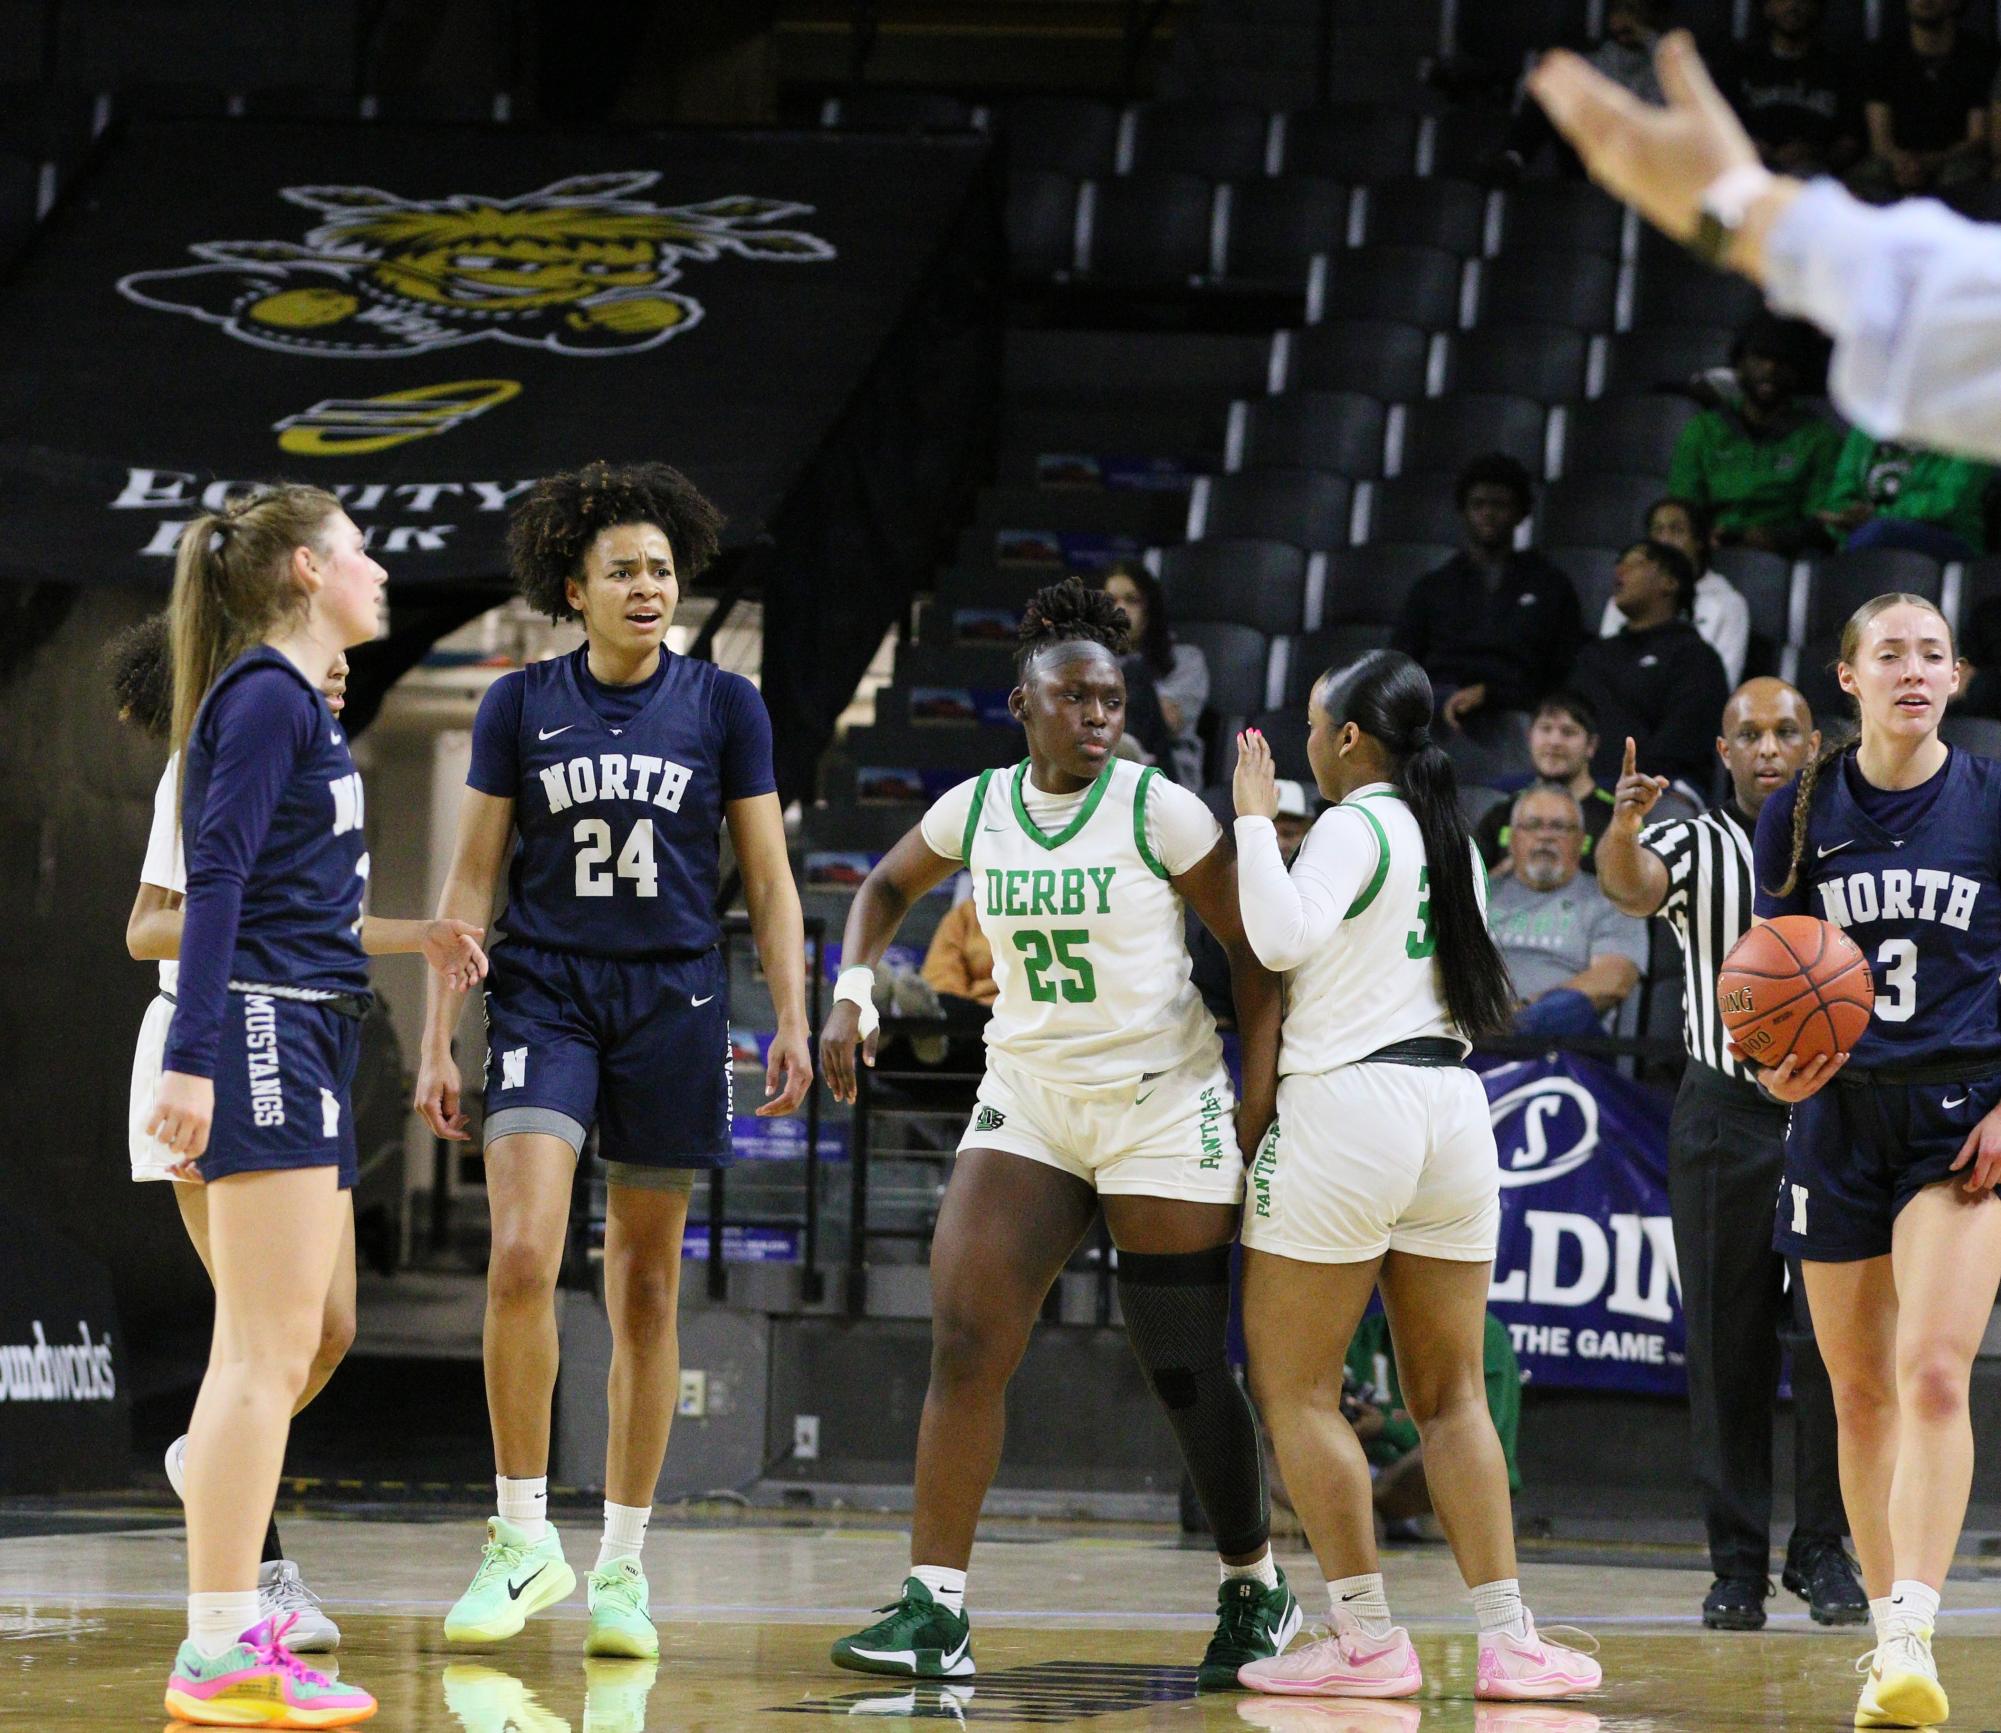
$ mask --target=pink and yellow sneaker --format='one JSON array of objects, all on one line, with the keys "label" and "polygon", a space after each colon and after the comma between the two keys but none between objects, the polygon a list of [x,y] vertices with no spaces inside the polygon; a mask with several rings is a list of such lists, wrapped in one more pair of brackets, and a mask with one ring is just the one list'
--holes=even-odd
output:
[{"label": "pink and yellow sneaker", "polygon": [[1370,1637],[1353,1618],[1335,1614],[1335,1630],[1279,1656],[1248,1663],[1239,1669],[1238,1682],[1249,1690],[1278,1695],[1368,1698],[1400,1698],[1414,1695],[1423,1687],[1419,1660],[1403,1627],[1393,1627],[1385,1638]]},{"label": "pink and yellow sneaker", "polygon": [[1532,1616],[1524,1612],[1527,1637],[1519,1639],[1502,1632],[1480,1634],[1475,1697],[1488,1700],[1522,1700],[1564,1697],[1597,1690],[1602,1683],[1602,1669],[1587,1653],[1543,1638],[1537,1633]]},{"label": "pink and yellow sneaker", "polygon": [[182,1644],[165,1695],[166,1711],[179,1721],[201,1726],[288,1729],[342,1728],[375,1715],[377,1703],[367,1692],[337,1683],[305,1666],[283,1643],[297,1616],[265,1620],[243,1633],[234,1647],[212,1660],[205,1659],[191,1642]]}]

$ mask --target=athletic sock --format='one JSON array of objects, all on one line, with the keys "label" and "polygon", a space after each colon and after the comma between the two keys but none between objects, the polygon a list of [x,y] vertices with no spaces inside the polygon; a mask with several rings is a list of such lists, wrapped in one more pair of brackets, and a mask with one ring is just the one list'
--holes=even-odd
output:
[{"label": "athletic sock", "polygon": [[269,1563],[283,1560],[285,1556],[274,1516],[267,1524],[259,1563]]},{"label": "athletic sock", "polygon": [[934,1566],[913,1566],[908,1574],[923,1584],[935,1602],[956,1616],[963,1616],[967,1573],[963,1570]]},{"label": "athletic sock", "polygon": [[1887,1595],[1869,1600],[1870,1616],[1876,1640],[1879,1645],[1887,1639],[1892,1616],[1892,1598]]},{"label": "athletic sock", "polygon": [[188,1596],[188,1640],[205,1660],[212,1661],[229,1651],[259,1620],[258,1596],[255,1589],[243,1591],[193,1593]]},{"label": "athletic sock", "polygon": [[1274,1557],[1268,1545],[1262,1555],[1250,1564],[1235,1565],[1219,1560],[1221,1581],[1227,1583],[1233,1580],[1247,1579],[1256,1580],[1265,1590],[1275,1590],[1278,1585],[1278,1573]]},{"label": "athletic sock", "polygon": [[1481,1635],[1504,1634],[1524,1641],[1528,1635],[1527,1613],[1521,1598],[1518,1579],[1498,1580],[1472,1588],[1471,1595]]},{"label": "athletic sock", "polygon": [[606,1500],[603,1507],[604,1519],[596,1568],[600,1572],[614,1559],[629,1558],[639,1562],[651,1512],[651,1506],[629,1507]]},{"label": "athletic sock", "polygon": [[512,1526],[522,1531],[531,1544],[539,1542],[547,1532],[547,1475],[530,1478],[496,1477],[498,1515]]},{"label": "athletic sock", "polygon": [[1343,1615],[1355,1621],[1367,1636],[1377,1639],[1386,1638],[1393,1627],[1381,1573],[1366,1573],[1331,1581],[1328,1585],[1331,1610],[1337,1615]]},{"label": "athletic sock", "polygon": [[1935,1626],[1940,1604],[1940,1593],[1921,1581],[1909,1579],[1895,1581],[1892,1586],[1891,1603],[1886,1623],[1891,1634],[1916,1634],[1922,1631],[1928,1632]]}]

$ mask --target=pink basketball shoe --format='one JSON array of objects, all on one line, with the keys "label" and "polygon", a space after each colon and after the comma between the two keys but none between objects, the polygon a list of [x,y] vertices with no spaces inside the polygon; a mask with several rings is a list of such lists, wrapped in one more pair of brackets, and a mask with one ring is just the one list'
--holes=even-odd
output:
[{"label": "pink basketball shoe", "polygon": [[1531,1616],[1524,1612],[1527,1635],[1521,1640],[1504,1633],[1481,1633],[1475,1696],[1486,1700],[1522,1700],[1563,1697],[1594,1691],[1602,1685],[1602,1669],[1587,1653],[1540,1637]]},{"label": "pink basketball shoe", "polygon": [[177,1721],[201,1726],[315,1730],[344,1727],[374,1715],[378,1704],[367,1692],[339,1684],[305,1666],[283,1643],[297,1615],[263,1621],[242,1634],[235,1646],[213,1660],[206,1660],[191,1642],[182,1645],[165,1694],[166,1709]]},{"label": "pink basketball shoe", "polygon": [[1419,1660],[1403,1627],[1393,1627],[1385,1638],[1371,1637],[1352,1618],[1335,1614],[1335,1630],[1285,1654],[1247,1664],[1239,1669],[1238,1682],[1249,1690],[1279,1695],[1397,1698],[1413,1696],[1423,1687]]}]

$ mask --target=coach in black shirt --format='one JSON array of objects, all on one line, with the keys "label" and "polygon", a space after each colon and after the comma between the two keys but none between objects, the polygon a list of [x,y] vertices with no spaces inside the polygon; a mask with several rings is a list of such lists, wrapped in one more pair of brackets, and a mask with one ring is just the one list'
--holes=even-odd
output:
[{"label": "coach in black shirt", "polygon": [[1526,710],[1563,680],[1582,636],[1580,605],[1568,576],[1538,553],[1514,550],[1514,534],[1533,506],[1532,482],[1524,466],[1498,452],[1473,460],[1457,478],[1455,498],[1464,526],[1464,549],[1411,587],[1391,644],[1421,663],[1441,696],[1440,715],[1457,726],[1480,709]]},{"label": "coach in black shirt", "polygon": [[1633,543],[1619,558],[1612,597],[1628,622],[1618,635],[1588,643],[1577,657],[1570,684],[1590,701],[1598,714],[1600,742],[1592,763],[1595,780],[1608,787],[1619,774],[1626,738],[1637,741],[1640,761],[1653,773],[1684,781],[1706,798],[1714,777],[1713,722],[1729,693],[1727,677],[1716,651],[1701,638],[1689,617],[1696,574],[1685,553],[1662,542]]}]

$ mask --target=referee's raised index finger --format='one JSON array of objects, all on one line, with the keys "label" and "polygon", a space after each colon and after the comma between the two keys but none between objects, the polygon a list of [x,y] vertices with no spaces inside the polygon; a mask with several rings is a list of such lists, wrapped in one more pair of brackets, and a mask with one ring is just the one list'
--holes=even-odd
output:
[{"label": "referee's raised index finger", "polygon": [[1622,775],[1630,777],[1636,773],[1636,743],[1634,737],[1628,736],[1625,745],[1623,770]]}]

